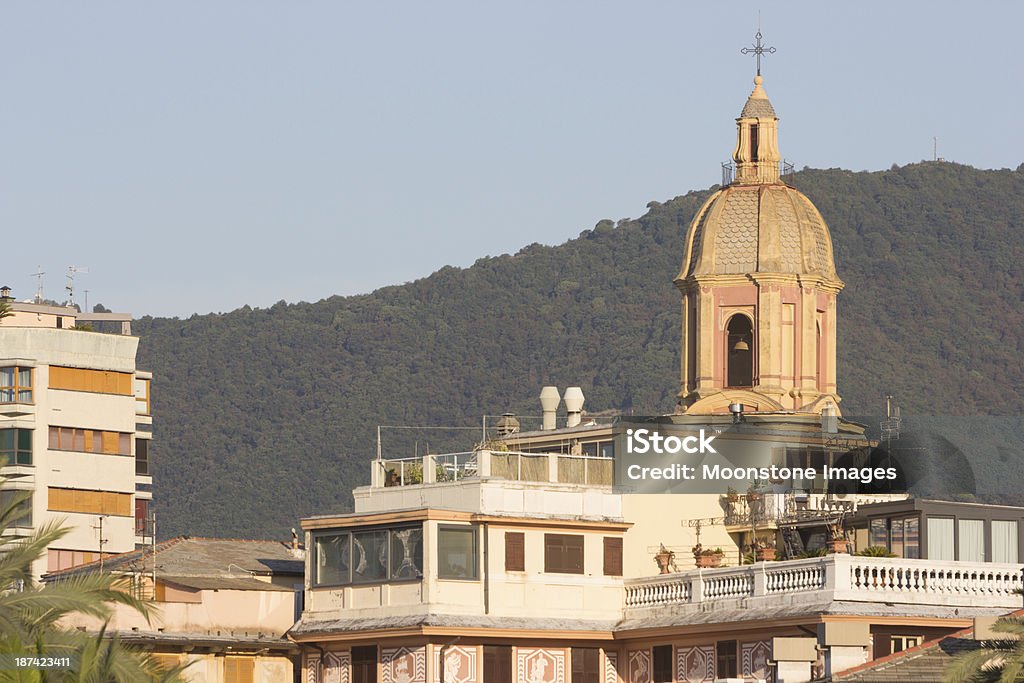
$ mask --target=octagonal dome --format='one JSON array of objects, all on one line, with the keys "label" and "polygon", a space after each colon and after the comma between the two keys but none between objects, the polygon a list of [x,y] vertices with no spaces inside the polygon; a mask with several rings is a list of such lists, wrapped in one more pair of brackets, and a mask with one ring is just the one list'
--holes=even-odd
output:
[{"label": "octagonal dome", "polygon": [[831,239],[824,219],[808,198],[797,190],[782,183],[767,184],[730,185],[713,194],[694,218],[688,230],[685,254],[679,279],[708,274],[742,274],[765,273],[812,275],[837,281]]}]

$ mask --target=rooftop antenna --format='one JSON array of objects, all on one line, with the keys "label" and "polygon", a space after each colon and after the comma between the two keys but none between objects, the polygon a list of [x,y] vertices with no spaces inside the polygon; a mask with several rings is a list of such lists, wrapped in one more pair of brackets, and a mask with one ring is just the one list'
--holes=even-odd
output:
[{"label": "rooftop antenna", "polygon": [[89,271],[87,267],[70,266],[68,268],[66,288],[67,298],[66,307],[74,307],[74,278],[76,273],[88,273]]},{"label": "rooftop antenna", "polygon": [[36,272],[32,274],[37,278],[37,288],[34,303],[38,304],[42,304],[44,299],[43,278],[45,274],[41,265],[39,265]]},{"label": "rooftop antenna", "polygon": [[99,561],[100,563],[99,570],[102,574],[104,567],[104,546],[108,541],[108,539],[104,537],[104,533],[103,528],[106,515],[98,515],[98,525],[92,527],[98,530],[99,538],[99,552],[100,556]]}]

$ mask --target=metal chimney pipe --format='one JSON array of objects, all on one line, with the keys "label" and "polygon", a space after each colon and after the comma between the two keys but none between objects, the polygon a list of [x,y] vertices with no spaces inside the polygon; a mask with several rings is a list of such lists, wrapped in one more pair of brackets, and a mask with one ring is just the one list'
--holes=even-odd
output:
[{"label": "metal chimney pipe", "polygon": [[563,396],[567,411],[567,427],[574,427],[580,424],[582,416],[582,411],[585,399],[581,387],[568,387]]},{"label": "metal chimney pipe", "polygon": [[542,408],[543,420],[542,430],[552,430],[556,428],[556,420],[558,407],[561,401],[559,392],[557,387],[553,386],[544,386],[540,394],[540,399]]}]

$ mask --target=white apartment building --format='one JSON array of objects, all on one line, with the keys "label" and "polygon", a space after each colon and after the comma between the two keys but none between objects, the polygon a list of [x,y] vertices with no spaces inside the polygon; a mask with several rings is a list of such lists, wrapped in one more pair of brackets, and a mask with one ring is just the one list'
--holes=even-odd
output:
[{"label": "white apartment building", "polygon": [[[138,338],[130,335],[130,316],[122,314],[82,314],[72,308],[14,301],[5,286],[0,295],[10,305],[11,314],[0,320],[0,456],[3,460],[1,496],[8,500],[17,492],[31,492],[24,514],[6,533],[24,536],[52,520],[60,520],[71,530],[49,548],[46,558],[35,569],[36,576],[136,549],[137,545],[151,542],[152,479],[149,456],[152,422],[150,410],[151,374],[135,368]],[[119,325],[120,335],[90,331],[92,325]]]}]

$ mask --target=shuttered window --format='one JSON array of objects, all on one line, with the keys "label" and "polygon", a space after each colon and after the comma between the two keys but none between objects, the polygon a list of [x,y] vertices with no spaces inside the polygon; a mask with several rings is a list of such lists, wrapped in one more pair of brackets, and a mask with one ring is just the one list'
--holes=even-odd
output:
[{"label": "shuttered window", "polygon": [[525,571],[525,546],[524,533],[520,532],[505,532],[505,571]]},{"label": "shuttered window", "polygon": [[605,537],[603,540],[603,573],[607,576],[622,576],[623,572],[623,539],[620,537]]},{"label": "shuttered window", "polygon": [[63,488],[48,488],[48,509],[52,511],[93,514],[101,514],[130,517],[133,515],[132,495],[127,493],[82,490]]},{"label": "shuttered window", "polygon": [[580,535],[552,534],[545,534],[545,573],[561,573],[584,574],[584,537]]},{"label": "shuttered window", "polygon": [[49,370],[49,388],[58,389],[130,396],[134,396],[132,382],[133,374],[113,371],[94,370],[56,366],[51,366]]},{"label": "shuttered window", "polygon": [[601,679],[600,664],[600,654],[598,648],[584,648],[572,647],[571,652],[571,683],[600,683]]},{"label": "shuttered window", "polygon": [[224,679],[225,683],[254,683],[254,669],[255,659],[248,657],[233,657],[229,656],[224,658]]}]

